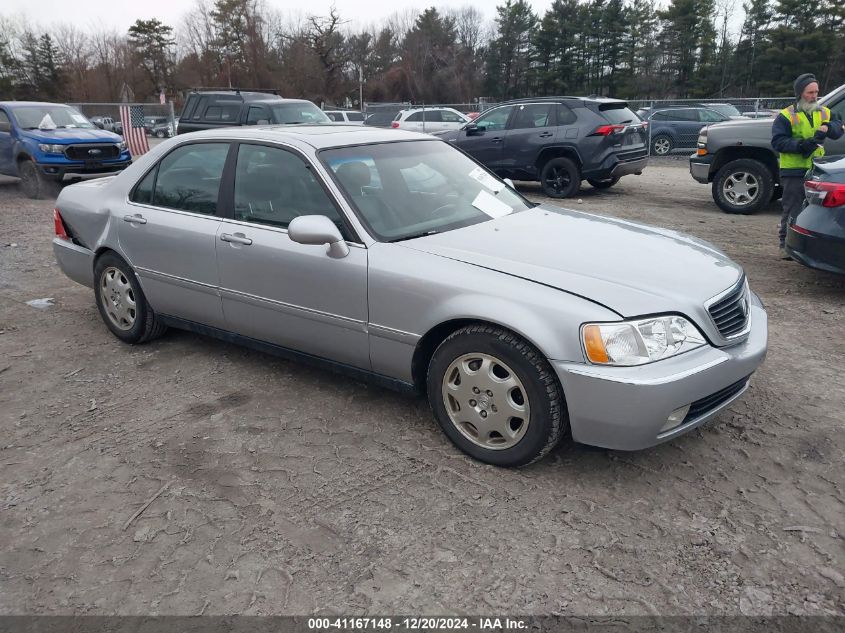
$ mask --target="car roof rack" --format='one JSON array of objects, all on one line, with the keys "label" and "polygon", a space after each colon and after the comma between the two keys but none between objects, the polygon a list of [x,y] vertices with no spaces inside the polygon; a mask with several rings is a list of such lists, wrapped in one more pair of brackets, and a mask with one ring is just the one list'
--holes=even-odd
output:
[{"label": "car roof rack", "polygon": [[191,88],[191,92],[206,92],[211,91],[228,92],[232,92],[239,94],[242,92],[254,92],[271,94],[280,96],[278,89],[254,89],[252,88],[248,89],[236,87],[212,87],[214,86],[207,87],[201,86]]}]

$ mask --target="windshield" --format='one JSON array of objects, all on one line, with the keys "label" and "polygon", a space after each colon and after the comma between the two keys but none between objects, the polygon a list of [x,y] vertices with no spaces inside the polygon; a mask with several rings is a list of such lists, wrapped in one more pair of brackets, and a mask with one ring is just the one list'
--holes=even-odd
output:
[{"label": "windshield", "polygon": [[332,121],[315,104],[308,102],[297,102],[274,105],[269,105],[275,123],[286,124],[330,123]]},{"label": "windshield", "polygon": [[89,122],[87,118],[75,109],[64,105],[52,105],[27,106],[17,107],[10,109],[19,126],[25,129],[94,128],[93,124]]},{"label": "windshield", "polygon": [[728,104],[708,104],[707,107],[720,113],[727,117],[737,116],[741,116],[742,114],[737,108],[732,105]]},{"label": "windshield", "polygon": [[397,241],[460,228],[531,208],[531,204],[478,164],[446,143],[437,141],[407,141],[323,150],[319,155],[358,212],[359,217],[380,241]]}]

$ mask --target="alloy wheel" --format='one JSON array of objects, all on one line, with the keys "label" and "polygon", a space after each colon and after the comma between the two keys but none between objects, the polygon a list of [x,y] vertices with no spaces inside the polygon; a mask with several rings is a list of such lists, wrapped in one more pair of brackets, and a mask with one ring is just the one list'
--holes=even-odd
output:
[{"label": "alloy wheel", "polygon": [[730,174],[725,180],[722,186],[722,191],[726,199],[732,204],[739,207],[749,205],[755,201],[759,193],[760,185],[756,176],[749,172],[740,171]]},{"label": "alloy wheel", "polygon": [[116,267],[108,267],[103,272],[100,278],[99,288],[102,305],[110,321],[118,328],[122,330],[129,330],[134,326],[137,315],[137,305],[132,287],[126,275]]}]

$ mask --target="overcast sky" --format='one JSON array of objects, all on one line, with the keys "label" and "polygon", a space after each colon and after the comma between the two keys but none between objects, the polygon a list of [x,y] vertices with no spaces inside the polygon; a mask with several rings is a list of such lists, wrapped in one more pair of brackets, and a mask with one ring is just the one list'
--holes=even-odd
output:
[{"label": "overcast sky", "polygon": [[[124,31],[138,19],[149,19],[154,17],[171,26],[178,27],[183,15],[195,5],[193,0],[2,0],[0,11],[4,16],[23,16],[31,23],[46,26],[53,22],[66,22],[90,30],[103,26]],[[415,8],[420,11],[429,6],[441,8],[471,5],[483,13],[486,19],[491,20],[495,17],[495,7],[505,0],[435,0],[427,3],[423,0],[310,0],[306,2],[289,0],[265,0],[267,6],[280,10],[284,13],[325,15],[333,3],[342,18],[351,22],[350,26],[357,27],[375,23],[398,11]],[[542,14],[551,4],[551,0],[528,0],[536,12]]]}]

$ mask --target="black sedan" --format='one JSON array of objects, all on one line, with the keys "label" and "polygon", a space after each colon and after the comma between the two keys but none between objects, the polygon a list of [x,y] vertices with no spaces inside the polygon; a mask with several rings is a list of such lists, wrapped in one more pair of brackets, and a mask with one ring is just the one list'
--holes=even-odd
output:
[{"label": "black sedan", "polygon": [[786,250],[794,259],[807,266],[818,269],[845,275],[845,156],[832,156],[816,160],[805,182],[806,206],[797,216],[789,227],[786,242]]}]

